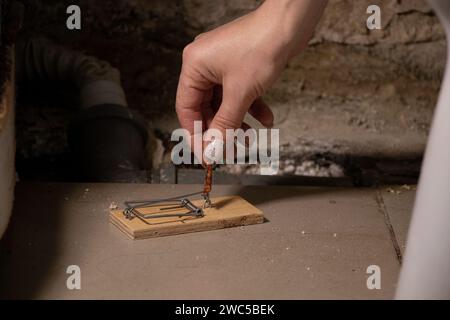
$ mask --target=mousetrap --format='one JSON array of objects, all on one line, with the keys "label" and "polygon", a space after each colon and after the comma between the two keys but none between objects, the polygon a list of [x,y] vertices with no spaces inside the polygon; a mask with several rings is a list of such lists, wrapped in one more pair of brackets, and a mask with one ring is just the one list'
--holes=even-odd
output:
[{"label": "mousetrap", "polygon": [[[239,196],[232,196],[220,197],[209,199],[209,196],[205,197],[203,192],[164,199],[149,200],[125,202],[125,209],[111,210],[110,217],[110,221],[129,237],[132,239],[140,239],[219,229],[262,223],[264,222],[264,217],[261,211]],[[193,198],[200,195],[204,197],[194,201]]]}]

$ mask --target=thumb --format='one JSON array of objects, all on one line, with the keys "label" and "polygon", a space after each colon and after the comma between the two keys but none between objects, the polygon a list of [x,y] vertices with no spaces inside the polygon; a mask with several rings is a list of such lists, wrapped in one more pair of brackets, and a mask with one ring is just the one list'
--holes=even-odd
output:
[{"label": "thumb", "polygon": [[241,127],[245,116],[251,105],[253,100],[246,94],[242,87],[232,86],[223,86],[222,102],[208,128],[219,130],[225,138],[226,129],[236,129]]},{"label": "thumb", "polygon": [[209,126],[207,134],[206,133],[207,138],[204,142],[204,159],[206,163],[210,163],[217,162],[218,159],[224,159],[225,155],[224,152],[228,152],[228,148],[234,148],[234,139],[232,143],[226,143],[226,129],[236,129],[241,128],[245,116],[251,104],[251,99],[239,92],[243,92],[242,88],[238,88],[238,90],[232,90],[232,88],[225,89],[224,85],[222,102],[219,108]]}]

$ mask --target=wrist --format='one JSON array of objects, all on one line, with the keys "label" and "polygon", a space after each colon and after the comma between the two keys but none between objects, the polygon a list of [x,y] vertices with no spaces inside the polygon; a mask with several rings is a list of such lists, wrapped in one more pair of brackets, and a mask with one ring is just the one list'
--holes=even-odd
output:
[{"label": "wrist", "polygon": [[309,41],[328,1],[329,0],[266,0],[258,9],[261,15],[268,21],[269,27],[274,30],[274,38],[286,53],[289,59],[300,53],[303,49],[307,47]]}]

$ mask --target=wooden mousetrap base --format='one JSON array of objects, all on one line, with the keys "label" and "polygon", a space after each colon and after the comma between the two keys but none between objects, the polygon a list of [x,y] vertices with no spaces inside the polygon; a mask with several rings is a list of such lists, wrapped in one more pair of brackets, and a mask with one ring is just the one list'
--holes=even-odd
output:
[{"label": "wooden mousetrap base", "polygon": [[[137,218],[130,220],[125,217],[122,210],[112,210],[110,213],[110,221],[129,237],[132,239],[142,239],[172,235],[187,233],[204,231],[256,224],[264,223],[264,217],[261,211],[239,196],[229,196],[225,197],[211,198],[213,207],[204,209],[205,216],[201,217],[170,217],[147,219],[148,224]],[[143,214],[153,212],[157,206],[152,208],[140,209]],[[191,202],[198,206],[203,205],[203,200],[194,200]]]}]

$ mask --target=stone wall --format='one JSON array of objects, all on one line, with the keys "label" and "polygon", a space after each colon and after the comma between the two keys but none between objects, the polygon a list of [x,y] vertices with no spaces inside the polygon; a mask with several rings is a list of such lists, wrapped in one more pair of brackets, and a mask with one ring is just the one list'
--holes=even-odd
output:
[{"label": "stone wall", "polygon": [[[276,125],[280,128],[284,157],[302,157],[306,154],[329,153],[362,156],[415,158],[422,155],[443,72],[446,46],[445,37],[437,19],[424,0],[391,0],[369,1],[331,0],[309,48],[291,62],[281,78],[265,97],[274,109],[276,116]],[[217,26],[256,8],[261,1],[247,0],[185,0],[181,1],[143,0],[90,0],[68,1],[28,0],[23,36],[44,35],[110,62],[121,70],[123,84],[127,93],[130,106],[140,111],[149,121],[150,126],[168,131],[178,126],[174,111],[174,101],[180,66],[180,54],[183,47],[199,33]],[[69,31],[65,29],[65,7],[75,2],[83,9],[82,31]],[[366,27],[366,7],[371,4],[378,4],[382,9],[382,30],[369,31]]]}]

